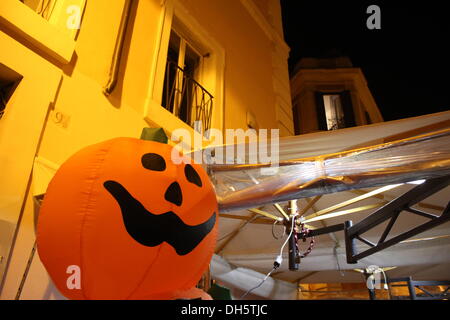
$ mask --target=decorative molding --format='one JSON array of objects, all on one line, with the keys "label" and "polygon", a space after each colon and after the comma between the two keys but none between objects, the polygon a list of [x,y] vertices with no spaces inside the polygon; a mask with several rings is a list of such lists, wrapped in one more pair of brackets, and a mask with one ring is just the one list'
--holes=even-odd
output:
[{"label": "decorative molding", "polygon": [[[285,95],[282,93],[287,93],[287,96],[291,97],[288,77],[285,82],[276,70],[281,66],[286,64],[286,71],[287,69],[287,61],[290,49],[283,39],[255,4],[252,0],[240,0],[250,15],[270,40],[272,45],[272,58],[273,90],[276,98],[275,113],[279,129],[281,125],[289,135],[294,135],[294,126],[292,112],[287,111],[284,105],[279,103],[278,99]],[[291,107],[291,102],[288,102],[287,107]]]},{"label": "decorative molding", "polygon": [[70,62],[75,49],[75,41],[67,34],[60,30],[55,26],[46,21],[32,10],[18,0],[0,0],[0,30],[6,29],[17,36],[17,40],[29,43],[35,48],[47,54],[61,63],[66,64]]},{"label": "decorative molding", "polygon": [[286,60],[290,51],[290,48],[283,39],[274,28],[267,20],[265,16],[261,12],[258,7],[254,4],[252,0],[240,0],[242,4],[261,29],[262,29],[269,39],[278,45],[278,46],[283,52],[286,56]]}]

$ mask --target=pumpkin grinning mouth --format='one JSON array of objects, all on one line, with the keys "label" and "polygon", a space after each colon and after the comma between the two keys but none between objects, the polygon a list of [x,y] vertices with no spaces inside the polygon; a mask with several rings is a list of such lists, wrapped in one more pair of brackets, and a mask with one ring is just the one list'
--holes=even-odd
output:
[{"label": "pumpkin grinning mouth", "polygon": [[173,247],[178,255],[185,255],[193,251],[202,240],[210,233],[214,226],[216,221],[216,215],[215,211],[205,222],[192,226],[185,224],[176,214],[171,211],[162,214],[156,215],[149,211],[136,199],[119,183],[108,179],[103,185],[108,192],[112,195],[119,205],[121,209],[122,216],[126,230],[133,239],[144,246],[154,247],[159,245],[164,241]]}]

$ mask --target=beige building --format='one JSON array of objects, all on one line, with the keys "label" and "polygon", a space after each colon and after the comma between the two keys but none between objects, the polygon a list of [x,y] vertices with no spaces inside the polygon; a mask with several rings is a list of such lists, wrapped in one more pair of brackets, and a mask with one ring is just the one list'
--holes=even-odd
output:
[{"label": "beige building", "polygon": [[278,0],[141,0],[137,1],[81,0],[1,0],[0,6],[0,82],[2,97],[0,128],[0,251],[1,299],[52,299],[61,297],[54,288],[35,251],[35,224],[38,212],[39,200],[56,170],[67,158],[82,147],[107,139],[120,136],[139,137],[143,127],[162,127],[169,136],[175,129],[184,128],[193,132],[193,121],[200,120],[204,128],[279,128],[281,136],[294,134],[287,62],[289,49],[283,39],[280,4]]},{"label": "beige building", "polygon": [[319,130],[332,130],[381,122],[383,118],[369,89],[365,78],[360,68],[355,68],[348,57],[337,57],[333,58],[302,58],[294,70],[294,74],[291,79],[291,84],[295,130],[296,134],[310,133]]}]

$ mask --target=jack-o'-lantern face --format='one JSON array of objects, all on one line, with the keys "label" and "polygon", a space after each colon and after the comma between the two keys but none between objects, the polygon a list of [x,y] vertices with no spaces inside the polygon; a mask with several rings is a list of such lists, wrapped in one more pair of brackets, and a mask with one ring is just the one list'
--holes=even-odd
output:
[{"label": "jack-o'-lantern face", "polygon": [[[118,203],[120,207],[125,227],[130,236],[142,245],[152,247],[158,246],[164,241],[171,245],[179,255],[185,255],[191,252],[202,241],[204,237],[210,233],[215,224],[216,218],[215,212],[213,212],[208,220],[203,223],[194,226],[190,226],[184,223],[172,210],[162,214],[154,214],[146,209],[139,200],[136,199],[118,182],[110,180],[104,183],[104,187],[108,190]],[[161,155],[154,153],[149,153],[142,156],[142,164],[145,169],[156,171],[164,171],[166,168],[166,161]],[[164,194],[165,200],[179,207],[183,204],[183,192],[178,182],[174,181],[167,188]],[[184,174],[187,181],[201,188],[202,182],[200,177],[192,165],[186,164],[184,167]],[[188,185],[187,187],[196,188]]]},{"label": "jack-o'-lantern face", "polygon": [[[38,228],[38,250],[43,263],[59,290],[69,298],[82,299],[141,299],[173,290],[187,289],[195,285],[208,265],[214,249],[217,230],[217,204],[214,191],[206,173],[199,165],[182,163],[176,164],[172,161],[173,148],[164,144],[128,138],[118,138],[85,148],[70,158],[59,170],[50,184],[40,214]],[[67,268],[71,265],[79,265],[81,273],[81,289],[67,288]]]}]

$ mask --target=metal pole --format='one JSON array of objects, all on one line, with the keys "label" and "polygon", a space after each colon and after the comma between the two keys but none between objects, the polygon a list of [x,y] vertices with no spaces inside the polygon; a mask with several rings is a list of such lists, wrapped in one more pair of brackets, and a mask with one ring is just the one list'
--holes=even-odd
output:
[{"label": "metal pole", "polygon": [[411,275],[409,278],[408,276],[407,283],[410,295],[410,299],[412,300],[416,300],[415,286],[413,285],[413,281]]},{"label": "metal pole", "polygon": [[350,264],[354,264],[358,263],[355,261],[354,257],[357,253],[356,246],[356,242],[355,238],[351,238],[349,234],[349,229],[351,229],[353,224],[352,221],[345,221],[344,224],[345,242],[347,263]]},{"label": "metal pole", "polygon": [[[294,271],[299,270],[300,258],[299,253],[296,241],[296,227],[295,220],[293,224],[291,220],[286,223],[290,226],[285,229],[289,236],[291,231],[291,227],[294,229],[289,239],[289,270]],[[290,219],[295,219],[298,209],[296,200],[290,200],[289,203],[289,207]]]}]

